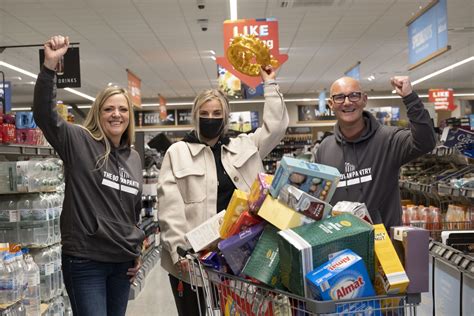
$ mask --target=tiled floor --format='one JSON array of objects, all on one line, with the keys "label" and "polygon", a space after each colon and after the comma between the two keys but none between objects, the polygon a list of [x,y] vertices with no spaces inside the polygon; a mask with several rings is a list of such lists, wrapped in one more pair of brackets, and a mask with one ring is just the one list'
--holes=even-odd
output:
[{"label": "tiled floor", "polygon": [[129,301],[126,316],[159,316],[163,315],[168,316],[173,316],[177,315],[176,309],[170,286],[167,272],[160,267],[160,262],[158,262],[147,277],[145,281],[145,286],[139,294],[137,298],[134,300]]}]

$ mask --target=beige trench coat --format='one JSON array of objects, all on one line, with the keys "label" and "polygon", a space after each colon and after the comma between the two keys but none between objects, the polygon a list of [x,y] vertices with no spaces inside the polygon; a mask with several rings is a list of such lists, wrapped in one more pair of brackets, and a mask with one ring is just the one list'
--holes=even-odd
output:
[{"label": "beige trench coat", "polygon": [[[178,245],[190,248],[185,239],[185,233],[189,231],[217,213],[216,207],[217,201],[217,176],[214,158],[211,148],[202,144],[181,142],[172,145],[166,153],[161,167],[158,184],[158,216],[161,232],[160,236],[162,247],[161,264],[163,268],[176,277],[188,281],[186,274],[180,277],[175,265],[179,259],[177,249]],[[271,152],[284,136],[289,122],[286,106],[277,84],[267,84],[264,88],[265,101],[263,115],[263,125],[251,134],[243,134],[231,139],[228,145],[223,145],[221,152],[221,157],[224,168],[238,189],[248,192],[258,173],[264,171],[262,159]]]}]

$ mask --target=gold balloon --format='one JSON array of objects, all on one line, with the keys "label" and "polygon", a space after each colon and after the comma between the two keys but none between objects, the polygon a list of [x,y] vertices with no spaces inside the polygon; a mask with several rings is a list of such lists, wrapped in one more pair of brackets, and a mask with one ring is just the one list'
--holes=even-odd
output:
[{"label": "gold balloon", "polygon": [[228,49],[226,54],[229,61],[235,69],[244,74],[251,76],[260,76],[260,68],[269,65],[276,69],[279,65],[278,61],[271,55],[269,49],[260,39],[253,35],[240,35],[235,37],[234,37]]}]

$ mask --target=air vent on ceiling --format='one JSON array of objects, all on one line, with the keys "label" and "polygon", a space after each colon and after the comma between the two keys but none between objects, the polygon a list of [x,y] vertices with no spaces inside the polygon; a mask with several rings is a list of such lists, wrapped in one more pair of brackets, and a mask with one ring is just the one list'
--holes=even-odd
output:
[{"label": "air vent on ceiling", "polygon": [[310,7],[320,7],[339,6],[345,4],[346,0],[280,0],[279,3],[280,3],[280,7],[285,8],[289,8]]}]

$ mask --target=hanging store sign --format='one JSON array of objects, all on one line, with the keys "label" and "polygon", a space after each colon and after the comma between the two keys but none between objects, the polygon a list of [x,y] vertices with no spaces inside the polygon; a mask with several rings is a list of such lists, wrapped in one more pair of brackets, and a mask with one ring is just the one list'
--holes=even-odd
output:
[{"label": "hanging store sign", "polygon": [[159,100],[159,104],[160,118],[161,120],[165,120],[167,117],[166,99],[160,94],[158,94]]},{"label": "hanging store sign", "polygon": [[453,90],[451,89],[430,89],[429,92],[429,101],[435,104],[435,110],[440,111],[444,110],[447,111],[452,111],[456,109],[456,105],[454,103],[454,99]]},{"label": "hanging store sign", "polygon": [[10,113],[11,111],[11,82],[7,81],[3,82],[0,82],[0,113]]},{"label": "hanging store sign", "polygon": [[187,109],[178,109],[177,112],[177,125],[191,125],[192,123],[192,111]]},{"label": "hanging store sign", "polygon": [[[277,60],[280,66],[289,59],[287,54],[280,54],[279,49],[278,20],[274,19],[243,19],[241,20],[226,20],[223,25],[224,39],[224,56],[227,56],[227,51],[234,37],[240,35],[255,35],[268,47],[273,58]],[[234,75],[251,88],[256,88],[262,81],[260,77],[254,77],[246,75],[238,71],[234,68],[226,57],[217,57],[216,62]]]},{"label": "hanging store sign", "polygon": [[470,158],[474,158],[474,133],[460,128],[453,128],[447,127],[448,131],[449,132],[443,131],[443,136],[445,139],[444,146],[449,147],[453,147],[455,148],[464,155]]},{"label": "hanging store sign", "polygon": [[127,73],[128,81],[128,91],[133,105],[139,108],[141,108],[141,79],[133,73],[128,69],[126,69]]},{"label": "hanging store sign", "polygon": [[411,19],[407,22],[408,32],[409,64],[410,64],[409,71],[442,54],[451,48],[448,44],[447,13],[447,7],[446,0],[434,0]]},{"label": "hanging store sign", "polygon": [[176,125],[175,110],[167,111],[167,116],[163,119],[162,119],[159,111],[135,111],[136,123],[137,127],[153,127],[168,126],[172,126]]},{"label": "hanging store sign", "polygon": [[[80,62],[79,47],[70,47],[65,54],[60,60],[56,68],[57,82],[57,88],[64,88],[68,87],[73,88],[77,88],[81,87]],[[44,61],[44,49],[40,49],[39,52],[40,64],[40,68]]]},{"label": "hanging store sign", "polygon": [[360,61],[355,64],[357,65],[355,65],[344,73],[345,76],[351,77],[357,80],[360,80],[360,66],[361,62]]}]

